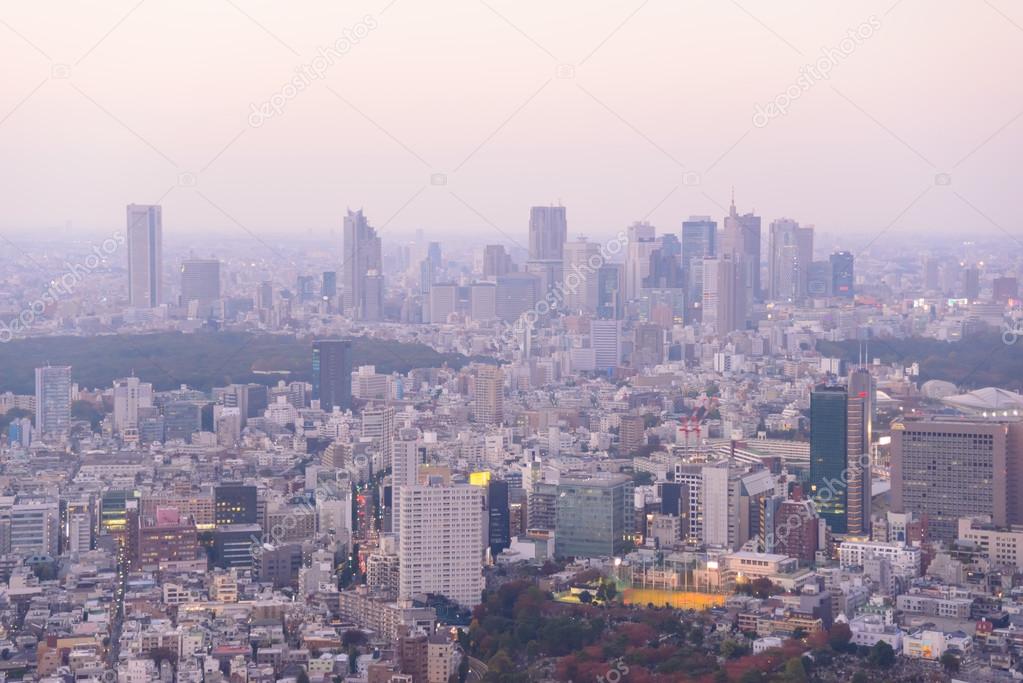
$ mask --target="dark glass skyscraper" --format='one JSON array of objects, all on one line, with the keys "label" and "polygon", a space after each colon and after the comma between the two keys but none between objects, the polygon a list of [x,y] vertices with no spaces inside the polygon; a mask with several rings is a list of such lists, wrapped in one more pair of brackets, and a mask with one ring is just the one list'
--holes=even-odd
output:
[{"label": "dark glass skyscraper", "polygon": [[350,340],[320,340],[313,343],[312,373],[313,377],[313,400],[319,400],[321,409],[330,413],[335,406],[345,411],[351,408],[352,398],[351,378],[352,366],[352,344]]},{"label": "dark glass skyscraper", "polygon": [[832,292],[834,296],[852,298],[854,295],[854,257],[852,253],[845,251],[833,253],[830,258],[832,270]]},{"label": "dark glass skyscraper", "polygon": [[820,514],[833,533],[866,536],[870,531],[871,477],[869,454],[874,407],[874,379],[864,367],[850,373],[848,388],[837,386],[820,386],[811,393],[811,439],[810,443],[811,471],[810,492]]},{"label": "dark glass skyscraper", "polygon": [[493,556],[510,547],[510,522],[509,487],[507,482],[499,480],[491,480],[488,485],[487,497],[489,526],[489,546]]},{"label": "dark glass skyscraper", "polygon": [[832,532],[842,534],[847,533],[847,488],[844,484],[847,464],[848,396],[846,388],[837,386],[832,387],[820,386],[811,393],[810,419],[811,425],[810,452],[810,495],[816,502],[820,516],[825,520]]}]

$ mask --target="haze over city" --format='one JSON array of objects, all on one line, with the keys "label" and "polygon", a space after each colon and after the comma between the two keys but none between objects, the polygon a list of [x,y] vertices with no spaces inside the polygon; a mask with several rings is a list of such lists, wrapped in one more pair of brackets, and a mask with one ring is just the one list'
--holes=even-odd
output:
[{"label": "haze over city", "polygon": [[[304,2],[300,10],[270,2],[226,2],[9,4],[0,15],[0,56],[8,66],[0,106],[1,201],[0,233],[12,240],[46,231],[92,236],[116,226],[125,200],[164,204],[172,235],[248,236],[241,226],[264,237],[337,235],[344,208],[363,208],[398,236],[423,228],[440,237],[470,233],[490,240],[522,237],[529,205],[559,203],[570,207],[571,233],[605,238],[637,219],[672,228],[686,215],[723,215],[734,185],[740,206],[769,217],[794,216],[833,234],[855,236],[854,251],[891,222],[901,232],[994,234],[1019,228],[1010,173],[1022,137],[1023,85],[1003,72],[1019,61],[1022,15],[1011,3],[907,0],[845,4],[793,2],[561,2]],[[360,37],[268,118],[250,116],[324,49],[357,28]],[[795,96],[785,114],[755,121],[755,115],[793,85]],[[797,85],[802,72],[830,54],[828,74]],[[843,44],[843,39],[866,25],[870,37]],[[939,173],[951,176],[951,185],[935,186]]]},{"label": "haze over city", "polygon": [[272,3],[267,0],[108,0],[74,4],[0,3],[0,366],[0,683],[1008,683],[1023,678],[1023,277],[1015,159],[1023,133],[1023,86],[1018,78],[1023,10],[1007,0],[824,3],[754,0],[519,3],[491,0]]}]

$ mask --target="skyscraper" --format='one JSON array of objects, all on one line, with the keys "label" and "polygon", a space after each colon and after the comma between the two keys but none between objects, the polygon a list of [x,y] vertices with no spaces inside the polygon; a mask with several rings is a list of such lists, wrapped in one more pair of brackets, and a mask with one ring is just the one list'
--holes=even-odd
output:
[{"label": "skyscraper", "polygon": [[848,387],[832,386],[821,386],[811,392],[811,438],[810,442],[811,472],[810,490],[821,516],[834,533],[861,536],[869,534],[871,494],[870,446],[874,406],[874,382],[867,369],[859,368],[850,374]]},{"label": "skyscraper", "polygon": [[470,485],[447,485],[432,483],[403,487],[400,498],[399,598],[407,601],[415,595],[431,593],[445,596],[465,607],[472,608],[479,604],[483,587],[482,569],[483,547],[483,489]]},{"label": "skyscraper", "polygon": [[319,400],[321,409],[330,413],[335,406],[345,411],[351,408],[352,392],[351,388],[352,356],[352,342],[348,340],[320,340],[313,343],[313,399]]},{"label": "skyscraper", "polygon": [[35,425],[37,433],[44,440],[62,441],[68,437],[70,431],[71,413],[71,366],[47,366],[35,369],[36,420]]},{"label": "skyscraper", "polygon": [[830,260],[832,272],[832,292],[833,296],[849,298],[853,298],[854,294],[854,255],[846,251],[840,251],[831,255]]},{"label": "skyscraper", "polygon": [[597,307],[596,312],[599,319],[621,319],[624,313],[623,298],[623,289],[624,269],[622,264],[606,263],[598,270],[597,277],[598,284],[597,293]]},{"label": "skyscraper", "polygon": [[366,319],[366,314],[382,310],[382,299],[378,302],[376,298],[382,296],[382,287],[368,287],[366,280],[371,275],[382,276],[383,269],[382,260],[381,241],[375,229],[369,225],[361,209],[354,212],[349,210],[344,218],[343,233],[343,259],[341,263],[343,295],[343,312],[359,320]]},{"label": "skyscraper", "polygon": [[509,493],[509,484],[505,481],[495,479],[490,481],[487,488],[488,532],[489,545],[492,555],[496,555],[511,545]]},{"label": "skyscraper", "polygon": [[128,283],[129,305],[134,308],[149,308],[158,306],[162,301],[162,208],[158,205],[144,205],[128,204],[127,209],[127,228],[126,243],[128,255]]},{"label": "skyscraper", "polygon": [[188,259],[182,262],[181,271],[181,306],[188,306],[190,302],[196,301],[200,315],[209,315],[211,305],[221,297],[220,274],[220,262],[216,259]]},{"label": "skyscraper", "polygon": [[686,303],[685,320],[686,324],[699,320],[702,302],[703,282],[703,259],[717,255],[717,223],[706,216],[693,216],[682,223],[682,266],[686,289]]},{"label": "skyscraper", "polygon": [[769,288],[768,295],[770,299],[788,302],[798,302],[807,296],[808,276],[813,254],[813,226],[801,227],[796,221],[786,218],[782,218],[772,222],[769,227]]},{"label": "skyscraper", "polygon": [[625,266],[625,301],[632,301],[638,297],[643,286],[644,279],[649,275],[650,261],[650,256],[659,246],[654,225],[644,222],[637,222],[628,227],[627,234],[628,241],[626,249]]},{"label": "skyscraper", "polygon": [[703,325],[716,334],[721,335],[744,328],[747,317],[748,305],[747,291],[744,284],[741,260],[736,260],[730,253],[717,257],[703,259],[702,310],[701,318]]},{"label": "skyscraper", "polygon": [[571,313],[579,312],[592,313],[596,310],[599,286],[597,272],[603,261],[599,245],[582,238],[564,244],[564,264],[563,273],[564,277],[565,309]]},{"label": "skyscraper", "polygon": [[475,419],[477,423],[488,425],[499,425],[503,423],[503,403],[504,377],[502,369],[498,366],[488,365],[480,365],[475,378],[474,393]]},{"label": "skyscraper", "polygon": [[643,288],[668,289],[681,289],[684,285],[681,258],[682,247],[678,237],[672,234],[666,234],[661,237],[659,246],[651,252],[646,276],[643,280]]},{"label": "skyscraper", "polygon": [[530,211],[529,234],[529,260],[555,260],[559,261],[563,259],[563,248],[567,238],[567,227],[566,208],[562,206],[533,206]]},{"label": "skyscraper", "polygon": [[503,245],[486,245],[484,252],[483,271],[483,277],[489,279],[493,279],[499,276],[507,274],[513,270],[513,265],[510,256]]},{"label": "skyscraper", "polygon": [[730,254],[741,263],[743,281],[747,299],[746,310],[748,311],[753,302],[762,300],[763,294],[761,286],[761,218],[751,213],[739,215],[735,206],[733,194],[729,215],[725,218],[718,253],[723,255]]}]

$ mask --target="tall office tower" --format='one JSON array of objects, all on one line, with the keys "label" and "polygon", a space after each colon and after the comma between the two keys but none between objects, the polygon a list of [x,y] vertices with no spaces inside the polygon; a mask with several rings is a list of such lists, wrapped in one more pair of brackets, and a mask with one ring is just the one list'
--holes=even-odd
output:
[{"label": "tall office tower", "polygon": [[257,509],[257,490],[255,486],[233,483],[225,483],[214,486],[214,521],[217,526],[222,526],[240,524],[256,524],[258,520]]},{"label": "tall office tower", "polygon": [[729,467],[727,461],[702,467],[703,534],[702,541],[709,546],[724,547],[734,549],[742,542],[740,527],[741,478],[738,472]]},{"label": "tall office tower", "polygon": [[510,516],[509,484],[505,481],[495,479],[490,481],[487,488],[488,532],[489,545],[492,557],[511,546]]},{"label": "tall office tower", "polygon": [[808,272],[813,256],[813,226],[801,227],[796,221],[786,218],[782,218],[772,222],[769,227],[769,298],[776,301],[797,302],[805,298],[807,291]]},{"label": "tall office tower", "polygon": [[432,241],[428,243],[427,250],[427,259],[433,263],[436,270],[440,271],[442,264],[442,251],[440,242]]},{"label": "tall office tower", "polygon": [[609,320],[595,319],[590,321],[590,344],[594,354],[594,363],[596,370],[602,372],[615,369],[620,365],[622,354],[622,326],[619,320]]},{"label": "tall office tower", "polygon": [[746,291],[747,301],[746,308],[747,312],[754,301],[761,301],[763,297],[760,268],[761,260],[761,218],[751,213],[739,215],[736,209],[733,195],[729,215],[725,218],[718,253],[722,255],[731,254],[742,262],[742,278]]},{"label": "tall office tower", "polygon": [[678,237],[672,234],[666,234],[661,237],[658,247],[651,252],[646,276],[642,284],[643,288],[666,289],[682,289],[684,285],[681,257],[682,248]]},{"label": "tall office tower", "polygon": [[377,271],[370,271],[363,280],[364,290],[362,313],[362,320],[369,321],[379,321],[383,320],[384,314],[384,279],[382,274]]},{"label": "tall office tower", "polygon": [[497,288],[495,283],[491,282],[475,282],[470,287],[470,317],[476,321],[492,321],[497,319]]},{"label": "tall office tower", "polygon": [[[369,225],[361,209],[354,212],[349,210],[344,218],[343,233],[343,259],[341,264],[343,296],[343,313],[359,320],[364,319],[367,303],[366,278],[372,273],[380,276],[383,271],[381,241],[375,229]],[[371,301],[371,307],[381,308]]]},{"label": "tall office tower", "polygon": [[122,434],[129,429],[137,429],[139,425],[139,409],[153,406],[153,388],[151,383],[142,383],[138,377],[128,377],[114,381],[113,397],[114,407],[114,428],[116,432]]},{"label": "tall office tower", "polygon": [[364,408],[362,412],[361,437],[372,439],[376,446],[376,454],[373,459],[373,465],[374,471],[382,470],[391,458],[395,427],[395,415],[394,408],[389,406],[373,406]]},{"label": "tall office tower", "polygon": [[925,291],[934,291],[940,289],[941,283],[940,275],[941,270],[939,261],[934,258],[928,257],[924,259],[923,268],[923,282]]},{"label": "tall office tower", "polygon": [[127,228],[126,243],[128,255],[128,282],[129,306],[136,308],[152,308],[162,304],[162,208],[158,205],[144,205],[128,204],[127,209]]},{"label": "tall office tower", "polygon": [[992,297],[995,302],[1004,303],[1011,299],[1019,299],[1019,293],[1018,282],[1016,277],[995,277],[992,283]]},{"label": "tall office tower", "polygon": [[483,548],[483,489],[470,485],[445,485],[433,483],[403,487],[401,494],[399,567],[399,599],[409,600],[416,595],[431,593],[444,596],[467,608],[473,608],[480,603],[483,586],[482,568]]},{"label": "tall office tower", "polygon": [[812,298],[828,297],[832,296],[833,288],[833,275],[830,261],[822,261],[812,261],[807,272],[807,295]]},{"label": "tall office tower", "polygon": [[486,245],[484,250],[483,273],[483,277],[487,279],[493,279],[499,276],[507,274],[513,270],[513,266],[511,258],[504,246],[499,245]]},{"label": "tall office tower", "polygon": [[650,261],[651,254],[659,247],[654,226],[645,222],[636,222],[628,227],[625,263],[625,301],[630,301],[639,297],[643,284],[644,279],[649,275]]},{"label": "tall office tower", "polygon": [[477,423],[487,425],[501,425],[504,419],[503,403],[504,381],[504,374],[501,366],[485,365],[479,365],[476,375],[474,386],[474,416]]},{"label": "tall office tower", "polygon": [[713,258],[704,258],[703,263],[702,323],[717,335],[725,335],[733,331],[745,328],[748,312],[748,301],[741,263],[728,254]]},{"label": "tall office tower", "polygon": [[559,261],[563,259],[563,248],[567,238],[567,227],[566,208],[562,206],[533,206],[530,211],[529,232],[529,260],[552,260]]},{"label": "tall office tower", "polygon": [[576,478],[562,477],[557,485],[557,497],[555,535],[555,555],[560,558],[611,557],[621,555],[625,550],[634,533],[634,518],[633,483],[630,477],[623,475],[610,475],[600,478]]},{"label": "tall office tower", "polygon": [[526,273],[510,273],[497,278],[496,303],[496,311],[499,318],[507,322],[515,322],[525,313],[531,310],[537,304],[541,297],[540,280],[534,275]]},{"label": "tall office tower", "polygon": [[830,256],[830,261],[832,273],[832,295],[837,297],[854,298],[854,255],[846,251],[841,251],[835,253]]},{"label": "tall office tower", "polygon": [[273,287],[272,282],[268,281],[260,282],[256,295],[256,307],[262,310],[269,310],[273,308]]},{"label": "tall office tower", "polygon": [[432,290],[432,286],[436,281],[436,268],[434,262],[429,259],[423,259],[419,265],[419,289],[421,294],[428,296]]},{"label": "tall office tower", "polygon": [[325,271],[322,273],[321,286],[321,296],[324,301],[332,302],[337,294],[337,275],[336,271]]},{"label": "tall office tower", "polygon": [[873,407],[873,381],[866,369],[859,369],[850,376],[851,387],[821,386],[811,392],[811,428],[810,451],[811,461],[810,490],[821,515],[833,533],[860,536],[869,534],[871,491],[869,454]]},{"label": "tall office tower", "polygon": [[[773,524],[768,538],[773,541],[773,546],[765,551],[784,555],[798,559],[803,566],[814,563],[819,544],[819,527],[817,511],[811,500],[804,500],[798,486],[791,499],[781,502],[773,516]],[[791,523],[798,520],[795,524]]]},{"label": "tall office tower", "polygon": [[871,528],[871,513],[872,485],[870,455],[876,404],[876,382],[866,367],[859,367],[851,371],[848,378],[848,435],[847,439],[848,469],[847,481],[848,493],[847,533],[856,536],[868,536]]},{"label": "tall office tower", "polygon": [[418,478],[419,466],[422,461],[419,444],[416,440],[406,439],[400,439],[392,441],[391,466],[392,499],[391,528],[396,531],[400,529],[401,499],[401,494],[403,487],[414,486],[418,484]]},{"label": "tall office tower", "polygon": [[623,292],[624,274],[624,268],[622,264],[605,263],[598,271],[597,276],[598,285],[597,290],[597,301],[596,314],[599,319],[622,319],[624,312]]},{"label": "tall office tower", "polygon": [[447,323],[449,316],[457,311],[458,303],[458,284],[450,283],[434,283],[428,297],[428,305],[424,313],[424,322],[437,323]]},{"label": "tall office tower", "polygon": [[319,400],[321,409],[329,413],[336,407],[343,411],[351,409],[352,391],[351,387],[352,357],[352,342],[348,340],[320,340],[313,343],[313,383],[313,400]]},{"label": "tall office tower", "polygon": [[706,216],[693,216],[682,223],[682,266],[686,290],[686,305],[685,320],[686,324],[699,320],[702,302],[703,280],[703,259],[717,255],[717,223]]},{"label": "tall office tower", "polygon": [[35,369],[35,428],[38,435],[45,441],[64,441],[70,433],[71,414],[71,366],[47,366]]},{"label": "tall office tower", "polygon": [[958,518],[987,515],[996,526],[1002,528],[1022,522],[1023,492],[1020,487],[1023,473],[1023,422],[1003,420],[934,416],[916,420],[906,419],[893,426],[891,454],[891,508],[894,513],[909,513],[926,520],[928,538],[949,543],[956,538]]},{"label": "tall office tower", "polygon": [[570,313],[581,312],[591,314],[596,310],[598,298],[598,270],[604,262],[599,245],[580,237],[578,240],[567,242],[564,247],[563,289],[565,294],[564,308]]},{"label": "tall office tower", "polygon": [[970,302],[974,302],[978,300],[980,295],[980,269],[975,265],[966,267],[963,271],[963,288],[962,286],[963,297]]},{"label": "tall office tower", "polygon": [[212,304],[221,297],[220,278],[220,262],[215,259],[188,259],[182,262],[181,273],[181,306],[188,306],[190,302],[196,301],[201,315],[209,315]]}]

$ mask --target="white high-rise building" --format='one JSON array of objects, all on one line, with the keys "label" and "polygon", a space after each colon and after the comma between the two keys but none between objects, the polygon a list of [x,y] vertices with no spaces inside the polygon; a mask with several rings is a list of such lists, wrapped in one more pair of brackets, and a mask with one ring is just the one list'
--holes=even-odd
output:
[{"label": "white high-rise building", "polygon": [[564,244],[563,286],[565,301],[564,306],[568,313],[592,313],[596,311],[598,300],[598,273],[603,261],[599,245],[582,238]]},{"label": "white high-rise building", "polygon": [[400,576],[400,599],[409,599],[416,595],[429,593],[440,594],[470,609],[480,603],[483,586],[482,566],[483,558],[483,488],[469,485],[446,485],[430,484],[403,487],[401,495],[399,568]]},{"label": "white high-rise building", "polygon": [[474,390],[474,416],[477,423],[487,425],[499,425],[503,423],[504,413],[503,407],[504,375],[501,367],[488,365],[481,365],[478,369],[475,379]]},{"label": "white high-rise building", "polygon": [[35,369],[36,415],[36,432],[41,439],[61,441],[67,438],[70,432],[71,412],[71,366],[48,366]]},{"label": "white high-rise building", "polygon": [[395,426],[395,417],[394,408],[387,406],[372,406],[364,409],[362,415],[361,437],[374,440],[376,447],[373,457],[373,468],[375,472],[384,468],[386,463],[391,457],[391,451]]},{"label": "white high-rise building", "polygon": [[782,218],[770,223],[769,240],[769,297],[774,300],[793,302],[798,301],[807,295],[807,277],[813,258],[813,226],[802,227],[794,220]]},{"label": "white high-rise building", "polygon": [[114,381],[114,428],[117,433],[121,433],[128,429],[138,428],[139,407],[152,407],[153,391],[151,383],[141,383],[138,377],[129,377]]},{"label": "white high-rise building", "polygon": [[626,252],[625,271],[625,290],[626,300],[633,300],[639,297],[643,286],[643,280],[649,275],[651,254],[661,246],[656,239],[655,227],[648,223],[636,223],[628,227],[627,233],[628,241]]},{"label": "white high-rise building", "polygon": [[615,368],[620,365],[622,354],[622,342],[621,321],[615,320],[601,320],[593,319],[590,324],[590,343],[594,356],[594,368],[599,371],[604,371],[610,368]]},{"label": "white high-rise building", "polygon": [[127,208],[127,230],[126,243],[128,254],[128,283],[129,305],[134,308],[150,308],[158,306],[162,303],[162,208],[158,205],[143,205],[129,204]]},{"label": "white high-rise building", "polygon": [[404,487],[417,485],[420,460],[419,446],[418,441],[398,439],[392,443],[391,464],[392,500],[391,529],[396,531],[400,530],[401,508],[401,495]]}]

